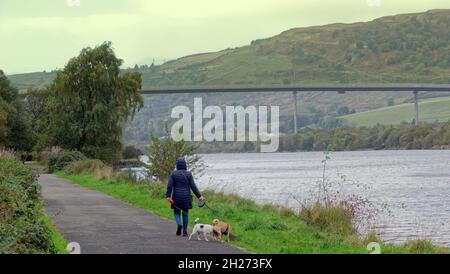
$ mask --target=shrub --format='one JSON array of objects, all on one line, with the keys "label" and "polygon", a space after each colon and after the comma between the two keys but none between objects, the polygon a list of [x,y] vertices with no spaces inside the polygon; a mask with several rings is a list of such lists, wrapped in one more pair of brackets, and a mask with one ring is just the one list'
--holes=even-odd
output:
[{"label": "shrub", "polygon": [[55,253],[56,251],[52,241],[51,232],[41,218],[42,211],[40,203],[38,199],[39,187],[36,181],[36,178],[32,171],[17,160],[9,156],[0,158],[0,253]]},{"label": "shrub", "polygon": [[[410,240],[403,244],[403,247],[407,249],[410,253],[417,253],[422,254],[429,253],[433,253],[436,251],[436,247],[430,242],[431,241],[418,239],[419,240]],[[446,253],[444,249],[440,250],[438,247],[438,252]]]},{"label": "shrub", "polygon": [[49,172],[53,172],[57,170],[62,170],[64,167],[73,162],[86,159],[86,158],[81,152],[77,151],[61,151],[57,156],[53,156],[49,158],[48,162],[48,166]]},{"label": "shrub", "polygon": [[14,183],[21,187],[24,193],[29,199],[34,200],[38,198],[39,186],[36,182],[36,177],[32,171],[27,167],[19,162],[16,158],[10,157],[0,157],[1,164],[0,169],[0,175],[3,181],[9,179],[14,181]]},{"label": "shrub", "polygon": [[16,157],[16,153],[15,152],[11,150],[7,150],[3,148],[0,147],[0,157]]},{"label": "shrub", "polygon": [[187,162],[188,168],[193,172],[200,173],[204,170],[204,165],[199,156],[194,153],[197,147],[188,143],[184,140],[176,141],[171,138],[167,128],[166,129],[166,138],[161,139],[154,135],[151,136],[151,143],[147,148],[149,152],[149,160],[150,164],[149,171],[150,175],[155,177],[161,181],[166,181],[171,173],[174,169],[176,164],[176,159],[180,157],[185,157]]},{"label": "shrub", "polygon": [[113,174],[114,178],[118,181],[130,183],[146,182],[150,182],[146,180],[137,181],[137,175],[131,170],[127,170],[125,171],[115,171]]},{"label": "shrub", "polygon": [[122,152],[122,155],[123,159],[135,159],[139,157],[139,156],[143,154],[142,151],[141,151],[133,146],[126,146]]},{"label": "shrub", "polygon": [[335,234],[348,236],[357,234],[358,230],[362,228],[367,228],[379,212],[384,209],[379,209],[366,198],[348,191],[348,187],[362,189],[367,189],[367,186],[356,181],[347,180],[345,175],[340,175],[339,180],[329,180],[326,172],[327,166],[327,162],[331,159],[330,155],[330,151],[326,151],[324,159],[322,162],[322,178],[318,181],[317,190],[309,200],[301,201],[294,197],[300,203],[301,207],[299,215],[302,220],[307,224]]},{"label": "shrub", "polygon": [[100,160],[94,159],[87,159],[83,160],[80,160],[69,163],[64,169],[64,171],[68,174],[79,174],[83,173],[90,174],[94,173],[97,169],[102,169],[106,167],[106,164]]},{"label": "shrub", "polygon": [[57,146],[52,146],[54,147],[48,148],[46,149],[39,154],[38,160],[48,165],[48,162],[50,158],[52,158],[56,157],[60,154],[62,150],[61,148]]},{"label": "shrub", "polygon": [[134,182],[136,181],[132,173],[130,172],[115,171],[112,167],[99,160],[91,159],[85,159],[81,160],[75,161],[66,165],[63,169],[68,174],[89,174],[99,179],[106,180],[114,180],[124,182]]},{"label": "shrub", "polygon": [[355,234],[356,230],[353,226],[352,220],[353,216],[351,212],[345,207],[335,206],[324,206],[320,204],[316,204],[315,206],[305,207],[301,210],[300,214],[300,218],[308,225],[314,226],[326,231],[342,235],[350,235]]}]

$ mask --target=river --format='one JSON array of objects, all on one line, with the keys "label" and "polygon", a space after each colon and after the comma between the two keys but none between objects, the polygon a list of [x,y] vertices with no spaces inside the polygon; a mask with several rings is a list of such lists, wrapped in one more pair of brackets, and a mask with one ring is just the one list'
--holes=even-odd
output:
[{"label": "river", "polygon": [[[428,239],[439,245],[450,246],[450,150],[425,150],[419,151],[409,150],[407,151],[377,151],[333,152],[326,164],[326,180],[335,184],[337,188],[369,199],[378,209],[387,208],[389,212],[385,210],[379,213],[373,228],[380,234],[382,239],[389,242],[402,242],[413,239]],[[212,189],[229,193],[234,193],[261,203],[274,203],[298,209],[301,201],[314,197],[314,191],[318,189],[318,181],[322,180],[324,152],[300,152],[296,153],[277,153],[263,154],[259,153],[221,154],[208,154],[202,155],[206,168],[203,174],[196,179],[200,189]]]}]

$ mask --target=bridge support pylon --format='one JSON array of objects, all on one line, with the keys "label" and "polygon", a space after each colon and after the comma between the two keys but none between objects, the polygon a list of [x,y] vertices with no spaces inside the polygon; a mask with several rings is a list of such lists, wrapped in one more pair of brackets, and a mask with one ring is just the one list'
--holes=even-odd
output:
[{"label": "bridge support pylon", "polygon": [[418,91],[416,90],[413,91],[414,97],[414,106],[415,116],[414,125],[419,125],[419,113],[418,96]]},{"label": "bridge support pylon", "polygon": [[298,114],[297,95],[297,91],[293,91],[294,103],[294,134],[298,133],[298,124],[297,120]]}]

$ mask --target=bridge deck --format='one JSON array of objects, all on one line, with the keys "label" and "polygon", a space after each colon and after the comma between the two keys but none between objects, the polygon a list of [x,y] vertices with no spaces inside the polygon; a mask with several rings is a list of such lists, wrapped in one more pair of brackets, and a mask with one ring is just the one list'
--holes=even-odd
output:
[{"label": "bridge deck", "polygon": [[395,85],[385,86],[381,85],[377,86],[322,86],[314,86],[308,87],[304,86],[292,87],[250,87],[218,88],[186,88],[154,89],[145,89],[140,92],[143,94],[168,94],[191,93],[216,93],[255,92],[259,93],[264,92],[291,92],[295,91],[302,92],[337,92],[341,93],[350,92],[367,92],[365,91],[374,92],[410,92],[414,91],[431,92],[450,92],[450,85],[422,84],[415,85]]},{"label": "bridge deck", "polygon": [[417,125],[419,121],[418,92],[450,92],[450,84],[400,84],[398,85],[381,85],[351,86],[314,86],[272,87],[244,87],[222,88],[201,88],[155,89],[145,89],[140,92],[143,94],[179,94],[224,93],[236,93],[240,92],[244,93],[283,92],[291,92],[294,96],[293,100],[294,104],[294,132],[297,132],[297,118],[298,114],[297,105],[297,92],[336,92],[340,93],[353,92],[413,92],[414,96],[414,102],[415,118],[414,123]]}]

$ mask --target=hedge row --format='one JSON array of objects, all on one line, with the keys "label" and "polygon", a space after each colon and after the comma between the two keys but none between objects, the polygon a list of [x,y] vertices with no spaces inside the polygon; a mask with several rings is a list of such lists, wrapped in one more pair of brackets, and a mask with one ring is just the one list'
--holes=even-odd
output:
[{"label": "hedge row", "polygon": [[55,253],[56,251],[51,236],[51,232],[42,219],[42,209],[41,204],[38,198],[40,189],[35,176],[31,169],[27,167],[13,157],[7,156],[5,157],[0,157],[0,254],[9,253]]}]

